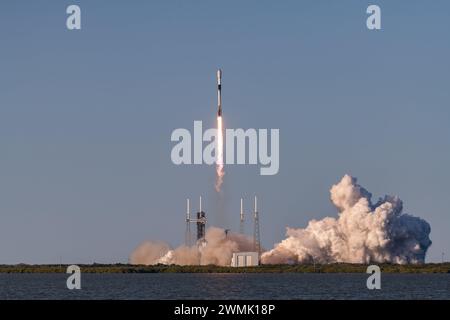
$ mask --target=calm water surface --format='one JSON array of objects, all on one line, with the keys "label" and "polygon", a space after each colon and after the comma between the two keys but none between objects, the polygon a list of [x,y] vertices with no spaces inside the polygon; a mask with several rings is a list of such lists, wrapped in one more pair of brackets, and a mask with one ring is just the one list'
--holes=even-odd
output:
[{"label": "calm water surface", "polygon": [[366,285],[367,274],[82,274],[81,280],[82,290],[67,290],[66,285],[67,274],[0,274],[0,299],[450,299],[450,274],[382,274],[382,290],[367,290]]}]

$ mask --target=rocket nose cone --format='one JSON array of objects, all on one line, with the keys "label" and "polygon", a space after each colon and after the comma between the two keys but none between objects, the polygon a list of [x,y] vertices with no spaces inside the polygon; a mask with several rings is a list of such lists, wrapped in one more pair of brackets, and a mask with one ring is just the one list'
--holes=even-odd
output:
[{"label": "rocket nose cone", "polygon": [[217,72],[217,78],[220,79],[221,79],[222,73],[221,69],[218,69]]}]

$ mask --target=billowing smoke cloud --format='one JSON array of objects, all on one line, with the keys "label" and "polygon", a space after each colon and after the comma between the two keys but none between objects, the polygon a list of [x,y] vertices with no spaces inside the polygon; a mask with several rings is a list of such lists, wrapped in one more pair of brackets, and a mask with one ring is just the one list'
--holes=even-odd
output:
[{"label": "billowing smoke cloud", "polygon": [[209,227],[206,232],[204,245],[199,246],[195,245],[190,247],[182,246],[172,250],[167,244],[160,242],[145,242],[138,246],[133,252],[130,257],[131,264],[140,264],[151,265],[160,263],[165,264],[190,265],[206,265],[211,264],[225,266],[230,265],[233,252],[246,251],[251,251],[253,247],[252,239],[244,235],[228,232],[227,234],[224,229],[213,227]]},{"label": "billowing smoke cloud", "polygon": [[266,264],[316,262],[321,263],[343,262],[354,263],[387,262],[403,264],[408,263],[423,263],[428,247],[432,244],[429,238],[430,230],[430,225],[422,219],[402,213],[402,202],[398,197],[386,196],[375,204],[371,204],[371,194],[366,190],[356,183],[356,179],[346,174],[340,182],[331,188],[331,200],[339,212],[338,218],[328,217],[318,221],[312,220],[305,229],[287,228],[287,238],[270,250],[262,255],[261,260]]},{"label": "billowing smoke cloud", "polygon": [[159,241],[145,241],[136,248],[132,253],[130,257],[131,263],[150,265],[162,258],[170,250],[170,246],[166,243]]},{"label": "billowing smoke cloud", "polygon": [[[306,263],[314,262],[319,263],[345,262],[350,263],[380,263],[387,262],[403,264],[408,263],[424,263],[427,250],[431,244],[429,237],[430,225],[424,220],[402,212],[402,202],[398,197],[386,196],[373,205],[371,201],[371,194],[357,183],[355,178],[345,175],[340,182],[331,188],[331,200],[339,212],[338,218],[327,217],[321,220],[312,220],[305,229],[287,228],[287,238],[270,250],[262,254],[261,262],[265,264]],[[150,265],[154,264],[203,265],[213,264],[225,266],[230,264],[233,252],[246,251],[253,251],[253,240],[245,235],[228,232],[221,228],[209,227],[206,233],[204,245],[182,246],[172,250],[165,242],[144,242],[135,249],[130,257],[131,263]]]}]

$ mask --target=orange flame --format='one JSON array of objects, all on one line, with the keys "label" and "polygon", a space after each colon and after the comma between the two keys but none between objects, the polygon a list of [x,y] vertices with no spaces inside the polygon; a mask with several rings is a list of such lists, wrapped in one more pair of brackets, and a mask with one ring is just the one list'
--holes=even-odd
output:
[{"label": "orange flame", "polygon": [[217,192],[220,192],[223,181],[223,177],[225,173],[224,171],[223,152],[223,138],[222,117],[218,115],[217,120],[217,150],[216,169],[216,173],[217,175],[215,188]]}]

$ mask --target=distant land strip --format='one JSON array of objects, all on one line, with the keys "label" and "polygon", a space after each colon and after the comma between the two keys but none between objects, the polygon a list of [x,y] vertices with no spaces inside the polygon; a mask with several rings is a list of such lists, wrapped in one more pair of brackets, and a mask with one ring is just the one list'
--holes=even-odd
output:
[{"label": "distant land strip", "polygon": [[[315,265],[311,264],[277,265],[263,265],[252,267],[233,267],[210,265],[183,266],[177,265],[152,265],[148,266],[144,265],[116,264],[78,264],[82,273],[365,273],[369,264],[361,264],[339,263]],[[404,265],[394,264],[377,264],[383,273],[450,273],[450,262],[445,263],[407,264]],[[0,265],[0,273],[65,273],[68,266],[67,264],[36,265],[24,264],[18,264],[14,265]]]}]

